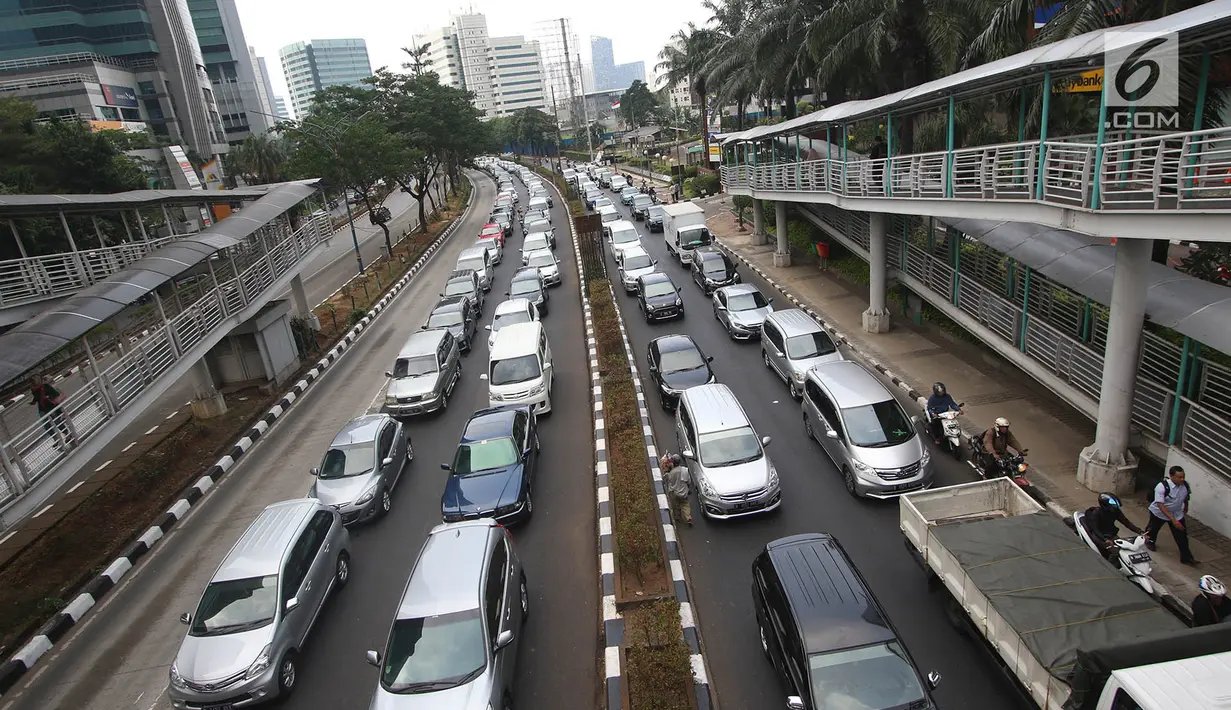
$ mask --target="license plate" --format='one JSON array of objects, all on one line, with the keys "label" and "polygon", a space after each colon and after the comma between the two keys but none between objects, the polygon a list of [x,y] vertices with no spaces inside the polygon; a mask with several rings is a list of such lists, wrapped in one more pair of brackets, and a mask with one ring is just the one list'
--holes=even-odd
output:
[{"label": "license plate", "polygon": [[733,512],[739,512],[748,510],[756,507],[757,503],[756,501],[747,501],[738,503],[733,506]]},{"label": "license plate", "polygon": [[223,704],[204,706],[202,710],[233,710],[234,706],[230,703]]},{"label": "license plate", "polygon": [[1139,564],[1151,561],[1152,557],[1149,552],[1139,552],[1131,554],[1128,561],[1132,564]]}]

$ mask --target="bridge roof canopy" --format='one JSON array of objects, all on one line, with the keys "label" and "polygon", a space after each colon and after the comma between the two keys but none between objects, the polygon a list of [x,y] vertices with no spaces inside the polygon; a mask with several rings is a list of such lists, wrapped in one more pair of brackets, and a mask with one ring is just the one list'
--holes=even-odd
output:
[{"label": "bridge roof canopy", "polygon": [[266,196],[286,183],[277,183],[230,190],[203,190],[183,189],[161,190],[138,190],[109,194],[58,194],[14,195],[0,194],[0,218],[30,217],[52,215],[61,212],[101,212],[153,207],[229,203],[253,200]]}]

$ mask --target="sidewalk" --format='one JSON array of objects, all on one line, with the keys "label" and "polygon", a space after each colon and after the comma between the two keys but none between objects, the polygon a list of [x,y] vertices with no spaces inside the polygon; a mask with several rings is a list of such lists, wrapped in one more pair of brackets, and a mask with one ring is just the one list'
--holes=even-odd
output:
[{"label": "sidewalk", "polygon": [[[929,323],[918,325],[903,315],[897,305],[891,332],[877,335],[862,331],[862,313],[867,306],[867,287],[849,281],[837,272],[819,269],[815,264],[781,267],[773,266],[773,236],[766,246],[753,246],[751,220],[742,233],[732,213],[729,195],[697,201],[706,211],[709,227],[722,244],[800,302],[818,312],[823,319],[845,336],[854,350],[872,359],[926,396],[933,382],[944,381],[957,401],[965,403],[964,430],[969,434],[985,431],[997,416],[1010,418],[1016,437],[1030,450],[1031,482],[1053,500],[1058,512],[1081,510],[1096,504],[1097,494],[1076,483],[1076,467],[1080,451],[1094,439],[1094,423],[1026,376],[979,345],[954,336]],[[1205,573],[1231,582],[1231,540],[1191,519],[1188,526],[1192,555],[1203,563],[1195,568],[1182,565],[1169,530],[1160,531],[1153,576],[1187,606],[1197,594],[1196,580]],[[1123,498],[1125,516],[1143,528],[1148,520],[1146,490]],[[1161,466],[1144,459],[1141,466],[1156,469],[1161,478]]]}]

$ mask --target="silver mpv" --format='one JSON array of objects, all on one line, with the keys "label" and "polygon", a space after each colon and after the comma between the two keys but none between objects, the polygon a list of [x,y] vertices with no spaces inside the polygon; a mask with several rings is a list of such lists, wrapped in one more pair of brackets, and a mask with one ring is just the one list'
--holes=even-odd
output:
[{"label": "silver mpv", "polygon": [[370,649],[366,660],[380,669],[378,686],[369,706],[371,710],[502,710],[511,707],[515,669],[523,625],[529,610],[525,574],[507,530],[490,517],[477,520],[439,525],[433,528],[420,552],[398,606],[383,654]]},{"label": "silver mpv", "polygon": [[843,356],[830,336],[813,318],[799,308],[771,312],[763,318],[760,337],[764,364],[788,384],[791,397],[800,399],[806,373],[812,367],[819,364],[844,360]]},{"label": "silver mpv", "polygon": [[917,417],[909,416],[884,385],[870,372],[855,362],[844,361],[818,365],[807,373],[801,406],[806,435],[820,443],[842,474],[847,491],[855,497],[890,498],[931,486],[934,476],[929,449],[916,429]]},{"label": "silver mpv", "polygon": [[445,409],[461,374],[461,358],[456,339],[447,328],[435,328],[414,332],[401,348],[392,370],[385,373],[390,379],[382,410],[396,417],[406,417]]},{"label": "silver mpv", "polygon": [[289,695],[296,687],[299,651],[331,592],[345,585],[349,578],[349,536],[338,513],[315,499],[307,498],[272,504],[264,509],[236,542],[210,580],[195,611],[180,618],[190,628],[171,666],[168,694],[174,708],[243,707]]},{"label": "silver mpv", "polygon": [[412,444],[403,424],[385,413],[359,416],[344,425],[331,443],[319,467],[311,470],[316,479],[308,494],[340,512],[344,524],[369,521],[387,515],[392,507],[392,493],[413,456]]}]

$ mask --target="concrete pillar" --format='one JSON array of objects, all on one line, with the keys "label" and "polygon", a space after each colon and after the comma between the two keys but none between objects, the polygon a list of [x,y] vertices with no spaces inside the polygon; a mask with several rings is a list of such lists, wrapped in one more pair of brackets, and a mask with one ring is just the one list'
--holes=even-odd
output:
[{"label": "concrete pillar", "polygon": [[752,244],[758,246],[762,246],[768,243],[768,235],[765,228],[763,209],[763,201],[757,198],[753,198],[753,216],[754,228]]},{"label": "concrete pillar", "polygon": [[214,378],[206,359],[204,357],[193,365],[188,374],[194,390],[194,395],[191,406],[194,416],[203,419],[213,418],[227,412],[227,405],[224,396],[216,388]]},{"label": "concrete pillar", "polygon": [[314,330],[320,330],[319,320],[313,312],[308,302],[302,279],[302,274],[296,274],[291,281],[291,290],[295,311],[298,315],[309,323]]},{"label": "concrete pillar", "polygon": [[1144,239],[1121,239],[1116,243],[1115,269],[1100,394],[1095,442],[1083,450],[1079,456],[1077,481],[1090,490],[1126,494],[1134,490],[1137,459],[1128,449],[1130,424],[1146,301],[1146,275],[1151,255],[1152,242]]},{"label": "concrete pillar", "polygon": [[873,333],[884,333],[890,330],[890,313],[886,305],[887,275],[887,253],[886,216],[880,213],[869,213],[870,236],[869,245],[869,308],[862,313],[862,324],[864,332]]},{"label": "concrete pillar", "polygon": [[789,267],[791,263],[791,256],[789,248],[788,227],[786,208],[786,203],[782,201],[775,201],[776,229],[776,247],[773,259],[774,267]]}]

